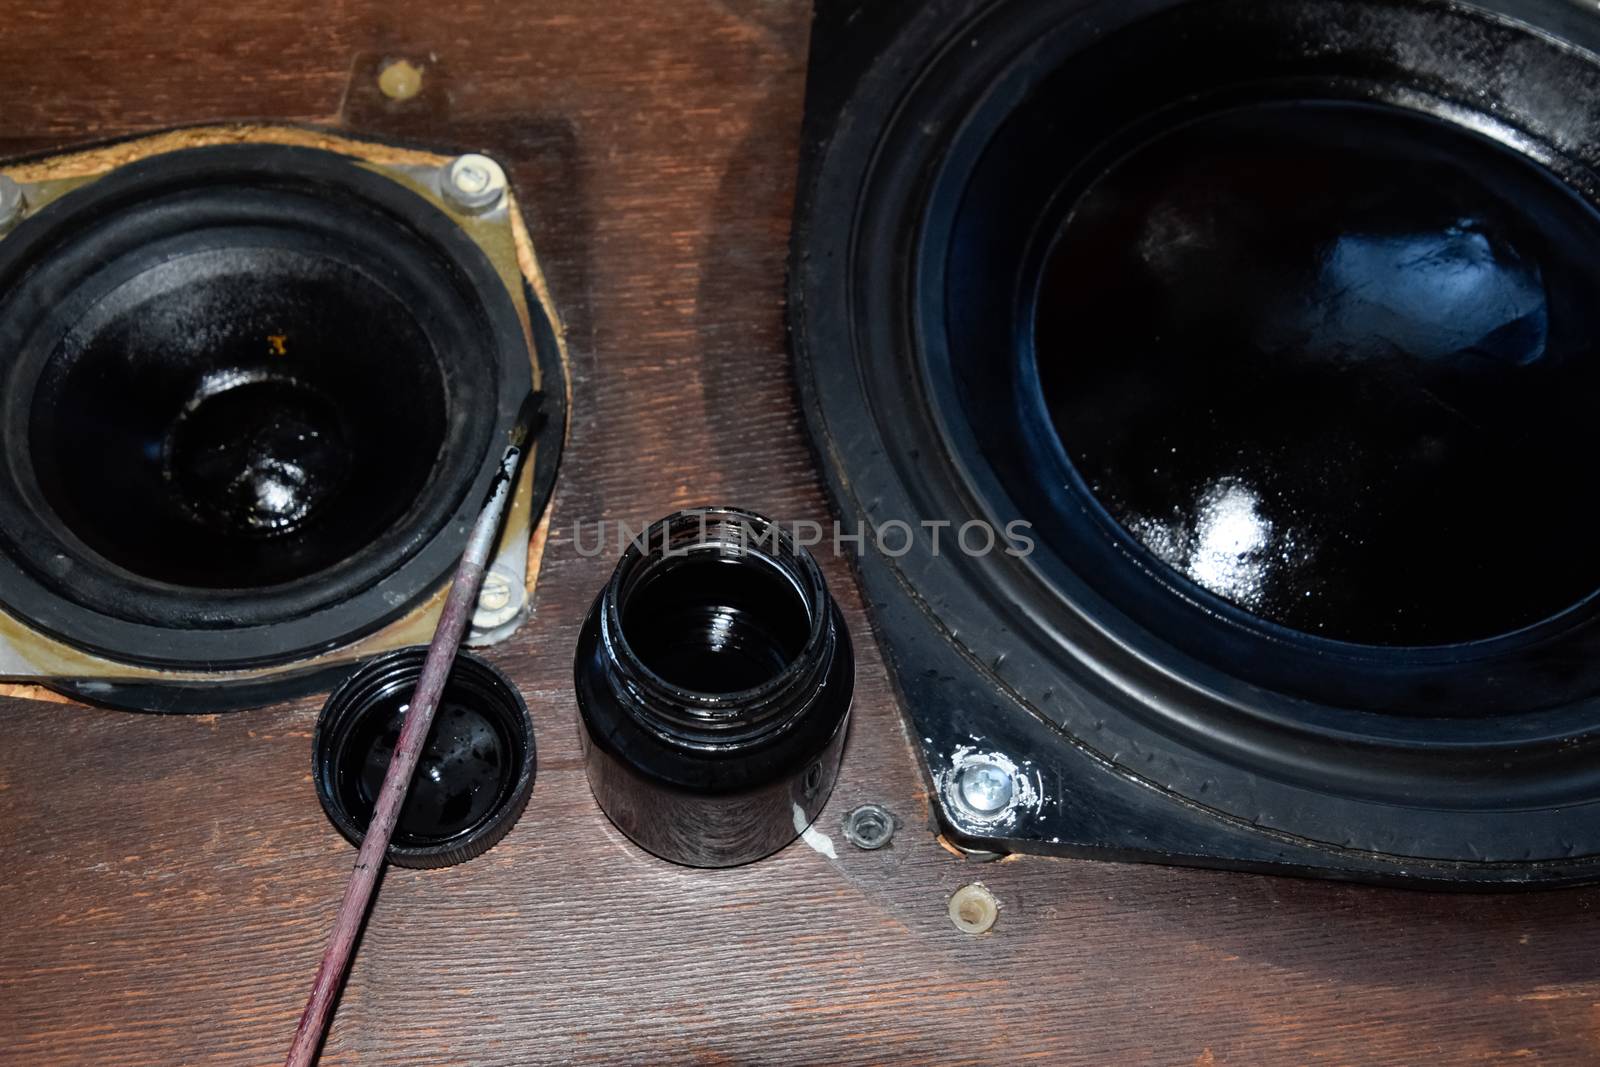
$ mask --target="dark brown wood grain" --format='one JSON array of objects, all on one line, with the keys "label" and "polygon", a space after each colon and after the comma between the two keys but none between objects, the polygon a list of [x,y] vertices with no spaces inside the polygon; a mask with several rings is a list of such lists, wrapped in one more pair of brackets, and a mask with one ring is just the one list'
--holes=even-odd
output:
[{"label": "dark brown wood grain", "polygon": [[[603,519],[639,523],[691,503],[737,503],[793,519],[827,514],[789,385],[782,331],[781,280],[796,158],[807,27],[805,4],[786,0],[344,2],[188,0],[104,8],[50,0],[6,4],[0,23],[0,149],[9,152],[223,118],[326,121],[492,149],[509,163],[574,348],[574,419],[534,621],[491,656],[523,685],[538,725],[539,775],[527,814],[508,838],[482,859],[445,871],[389,870],[332,1027],[325,1064],[996,1062],[1578,1062],[1600,1058],[1597,892],[1460,897],[1154,867],[1024,858],[980,865],[941,848],[930,827],[924,787],[846,565],[825,561],[861,650],[856,716],[840,785],[818,824],[840,851],[834,860],[800,842],[767,862],[720,873],[678,869],[642,854],[612,830],[587,793],[576,741],[570,655],[582,616],[611,564],[575,551],[573,525]],[[203,718],[155,718],[19,700],[0,702],[0,1059],[25,1064],[273,1063],[283,1057],[354,854],[322,816],[310,782],[310,736],[318,699],[262,711]],[[431,57],[435,78],[410,113],[363,90],[370,65],[386,54]],[[890,849],[864,853],[843,844],[839,816],[865,799],[886,803],[905,823]],[[992,934],[964,936],[945,917],[947,895],[969,880],[988,884],[1004,909]]]}]

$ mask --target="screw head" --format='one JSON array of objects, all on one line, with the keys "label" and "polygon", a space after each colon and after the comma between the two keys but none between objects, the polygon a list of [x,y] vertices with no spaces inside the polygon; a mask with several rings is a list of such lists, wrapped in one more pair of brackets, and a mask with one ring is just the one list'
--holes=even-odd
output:
[{"label": "screw head", "polygon": [[526,594],[516,575],[498,564],[486,571],[479,593],[478,603],[472,620],[474,627],[480,630],[490,630],[511,621],[522,608]]},{"label": "screw head", "polygon": [[1009,806],[1014,796],[1013,776],[1005,769],[991,762],[981,761],[967,764],[959,769],[953,784],[954,798],[962,808],[979,817],[992,817]]},{"label": "screw head", "polygon": [[441,193],[446,200],[458,209],[475,214],[488,211],[500,203],[507,189],[507,180],[503,169],[492,158],[479,154],[468,154],[457,157],[446,166],[442,174]]},{"label": "screw head", "polygon": [[511,597],[510,584],[502,574],[492,573],[486,575],[480,592],[479,607],[493,612],[502,610],[510,603]]},{"label": "screw head", "polygon": [[26,211],[27,204],[22,188],[15,180],[6,175],[0,175],[0,235],[8,231],[20,222]]}]

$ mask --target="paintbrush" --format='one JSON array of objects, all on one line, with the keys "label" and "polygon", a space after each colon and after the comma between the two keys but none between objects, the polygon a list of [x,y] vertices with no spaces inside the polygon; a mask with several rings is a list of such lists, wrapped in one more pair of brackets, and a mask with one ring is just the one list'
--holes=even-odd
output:
[{"label": "paintbrush", "polygon": [[306,1067],[314,1061],[327,1024],[332,1003],[348,969],[356,938],[366,913],[421,752],[428,737],[437,706],[477,601],[485,571],[528,441],[541,419],[536,394],[530,394],[522,406],[486,501],[475,522],[443,608],[380,791],[310,995],[285,1063],[287,1067]]}]

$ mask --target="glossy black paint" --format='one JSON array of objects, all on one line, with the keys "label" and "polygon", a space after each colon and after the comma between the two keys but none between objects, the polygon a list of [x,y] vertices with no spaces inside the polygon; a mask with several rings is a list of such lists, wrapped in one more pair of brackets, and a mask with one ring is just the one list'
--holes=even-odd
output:
[{"label": "glossy black paint", "polygon": [[644,665],[658,676],[684,689],[724,695],[755,688],[779,675],[802,651],[811,627],[805,600],[785,573],[759,555],[740,559],[718,556],[714,558],[686,558],[680,566],[664,569],[632,591],[623,614],[623,632]]},{"label": "glossy black paint", "polygon": [[1460,127],[1408,110],[1356,102],[1277,103],[1231,109],[1167,130],[1115,160],[1076,195],[1040,278],[1034,353],[1043,400],[1074,469],[1109,512],[1152,555],[1203,588],[1277,624],[1335,639],[1386,645],[1446,644],[1504,634],[1562,612],[1600,589],[1600,554],[1592,550],[1600,487],[1593,458],[1600,444],[1600,214],[1535,161]]},{"label": "glossy black paint", "polygon": [[[513,684],[489,664],[466,653],[458,653],[396,826],[388,857],[401,866],[436,867],[465,861],[492,847],[516,823],[530,796],[536,761],[532,723],[523,700]],[[313,775],[319,797],[332,823],[354,844],[359,844],[370,818],[426,656],[425,648],[409,648],[390,653],[364,664],[327,698],[313,740]]]},{"label": "glossy black paint", "polygon": [[241,246],[166,257],[112,289],[68,329],[35,388],[29,420],[33,461],[44,497],[71,533],[117,567],[159,582],[210,589],[269,587],[316,574],[355,554],[414,508],[446,442],[447,397],[442,356],[412,310],[396,293],[341,257],[288,248]]},{"label": "glossy black paint", "polygon": [[[437,712],[437,723],[419,760],[417,775],[395,830],[402,843],[413,846],[443,842],[476,826],[495,806],[512,766],[509,741],[489,718],[460,700],[443,700]],[[409,704],[409,694],[391,693],[371,710],[349,742],[348,764],[341,769],[342,800],[358,825],[369,822]]]}]

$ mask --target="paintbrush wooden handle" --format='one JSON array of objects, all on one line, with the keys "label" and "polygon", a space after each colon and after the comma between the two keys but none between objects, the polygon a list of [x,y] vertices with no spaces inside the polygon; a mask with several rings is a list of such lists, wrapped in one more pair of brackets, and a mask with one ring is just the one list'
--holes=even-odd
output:
[{"label": "paintbrush wooden handle", "polygon": [[367,910],[422,749],[427,740],[435,712],[468,623],[473,614],[487,563],[513,484],[522,449],[514,444],[506,453],[487,502],[475,524],[448,595],[423,668],[386,773],[372,817],[364,837],[307,1005],[299,1022],[285,1067],[307,1067],[314,1062],[334,999],[351,960],[354,944]]}]

